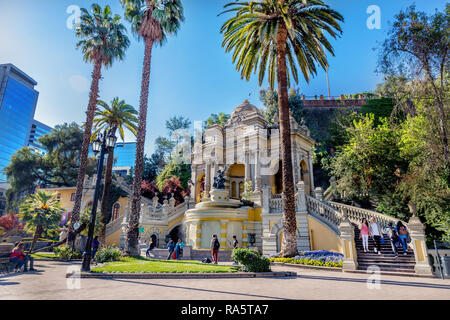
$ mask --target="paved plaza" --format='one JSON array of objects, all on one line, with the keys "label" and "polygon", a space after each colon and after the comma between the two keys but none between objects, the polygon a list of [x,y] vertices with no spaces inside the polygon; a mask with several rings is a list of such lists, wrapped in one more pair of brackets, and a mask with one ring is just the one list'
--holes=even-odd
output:
[{"label": "paved plaza", "polygon": [[121,300],[128,299],[149,300],[160,299],[169,300],[173,299],[202,300],[251,300],[268,299],[279,300],[290,299],[331,300],[340,299],[344,300],[361,299],[404,300],[421,299],[450,299],[450,280],[382,275],[379,289],[373,284],[368,287],[367,280],[370,275],[336,272],[309,270],[283,266],[272,266],[273,271],[297,271],[297,278],[253,279],[141,279],[137,280],[123,279],[108,280],[100,279],[80,279],[80,289],[68,289],[68,283],[65,274],[70,266],[80,267],[79,263],[73,264],[61,262],[45,261],[35,261],[38,272],[13,274],[0,277],[0,299],[30,299],[34,300],[61,299],[75,300],[82,299],[114,299]]}]

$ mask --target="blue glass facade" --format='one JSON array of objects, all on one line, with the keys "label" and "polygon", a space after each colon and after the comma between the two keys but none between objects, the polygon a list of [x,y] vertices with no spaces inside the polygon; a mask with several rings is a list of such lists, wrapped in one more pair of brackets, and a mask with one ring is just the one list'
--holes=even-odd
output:
[{"label": "blue glass facade", "polygon": [[38,152],[44,155],[46,151],[42,148],[42,146],[38,141],[38,139],[44,135],[50,134],[52,129],[52,128],[36,120],[33,120],[31,127],[29,138],[29,146],[33,148],[36,152]]},{"label": "blue glass facade", "polygon": [[136,148],[136,144],[135,142],[131,143],[125,143],[117,142],[114,151],[114,155],[117,160],[114,165],[114,167],[134,167],[135,162]]},{"label": "blue glass facade", "polygon": [[6,177],[4,173],[4,168],[9,164],[11,156],[19,149],[28,145],[29,136],[31,124],[35,111],[38,96],[38,92],[33,89],[35,82],[27,83],[26,79],[20,79],[21,71],[10,65],[7,70],[4,65],[0,65],[4,69],[0,75],[0,162],[0,182],[6,182]]},{"label": "blue glass facade", "polygon": [[[113,167],[113,173],[117,174],[123,177],[125,177],[135,165],[136,146],[136,142],[117,142],[114,151],[114,155],[115,161]],[[92,145],[90,145],[89,150],[89,156],[94,156],[92,149]]]}]

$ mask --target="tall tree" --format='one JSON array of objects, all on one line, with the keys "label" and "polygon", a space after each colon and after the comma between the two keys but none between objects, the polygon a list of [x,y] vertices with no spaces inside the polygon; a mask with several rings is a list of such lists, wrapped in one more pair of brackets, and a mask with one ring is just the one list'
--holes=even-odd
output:
[{"label": "tall tree", "polygon": [[448,84],[448,73],[450,41],[450,3],[446,3],[445,12],[437,12],[432,15],[428,15],[424,12],[417,11],[414,5],[396,15],[388,37],[380,48],[380,54],[379,69],[386,74],[390,75],[399,73],[422,78],[427,82],[430,88],[428,93],[435,101],[435,105],[439,114],[439,128],[443,147],[442,152],[445,163],[449,164],[448,135],[448,95],[446,91]]},{"label": "tall tree", "polygon": [[25,222],[25,230],[34,233],[33,239],[29,251],[32,252],[40,236],[45,232],[49,232],[49,230],[56,230],[61,222],[61,214],[64,210],[57,198],[57,193],[53,193],[42,191],[38,191],[37,193],[29,196],[20,209],[19,215],[21,220]]},{"label": "tall tree", "polygon": [[[260,99],[263,103],[265,107],[263,113],[270,126],[271,125],[277,122],[279,117],[278,112],[278,93],[270,88],[266,89],[260,89]],[[290,88],[288,96],[289,109],[292,113],[294,118],[299,125],[302,121],[303,111],[303,103],[298,89]]]},{"label": "tall tree", "polygon": [[86,121],[84,125],[84,134],[80,157],[80,163],[77,181],[75,201],[72,214],[69,237],[68,242],[74,243],[75,235],[74,224],[79,220],[84,180],[85,178],[88,155],[94,117],[96,109],[99,90],[99,84],[102,66],[106,68],[110,67],[115,60],[122,60],[129,45],[129,40],[126,34],[126,30],[119,15],[112,15],[111,8],[107,5],[103,9],[97,4],[93,4],[91,8],[92,15],[84,8],[81,9],[80,23],[76,27],[76,36],[81,39],[77,44],[76,49],[81,48],[84,56],[84,62],[94,63],[94,69],[92,73],[92,81],[90,91],[88,107],[86,114]]},{"label": "tall tree", "polygon": [[149,85],[152,49],[154,44],[158,44],[162,45],[166,40],[167,35],[174,34],[178,31],[180,24],[184,21],[183,8],[180,0],[119,0],[125,9],[125,17],[132,25],[132,30],[138,37],[143,39],[145,43],[145,50],[142,74],[139,116],[135,166],[134,171],[133,187],[132,208],[128,226],[125,247],[125,253],[129,255],[139,255],[138,243],[139,229],[140,202],[141,198],[141,187],[144,158],[144,149],[146,130],[146,122],[148,105]]},{"label": "tall tree", "polygon": [[227,53],[233,50],[233,61],[236,65],[236,69],[241,72],[241,77],[248,81],[252,73],[256,73],[259,68],[259,83],[262,84],[267,69],[270,88],[274,88],[275,80],[278,84],[278,101],[282,156],[283,198],[284,210],[283,215],[284,227],[281,256],[295,256],[298,252],[296,237],[297,226],[295,213],[294,188],[292,166],[290,125],[289,116],[288,89],[291,76],[298,84],[298,75],[297,64],[307,81],[317,72],[316,63],[326,70],[328,64],[324,48],[333,54],[333,48],[324,33],[336,37],[341,28],[338,21],[343,21],[343,17],[320,0],[262,0],[249,2],[235,2],[225,5],[226,10],[222,13],[235,12],[235,16],[224,23],[221,30],[224,35],[223,45]]},{"label": "tall tree", "polygon": [[220,112],[222,113],[216,114],[211,114],[211,115],[205,122],[205,127],[215,125],[213,124],[217,124],[221,126],[224,126],[230,117],[230,116],[231,115]]},{"label": "tall tree", "polygon": [[[138,112],[130,105],[117,97],[112,100],[110,105],[100,99],[98,102],[98,108],[95,114],[94,125],[95,130],[92,135],[92,139],[95,139],[99,132],[106,130],[112,130],[113,135],[118,130],[121,139],[125,142],[125,129],[127,129],[136,136],[137,134],[137,116]],[[101,214],[103,226],[100,235],[100,242],[104,242],[107,220],[109,213],[109,206],[110,192],[112,180],[112,173],[114,158],[114,149],[110,149],[108,153],[103,192],[101,208]]]}]

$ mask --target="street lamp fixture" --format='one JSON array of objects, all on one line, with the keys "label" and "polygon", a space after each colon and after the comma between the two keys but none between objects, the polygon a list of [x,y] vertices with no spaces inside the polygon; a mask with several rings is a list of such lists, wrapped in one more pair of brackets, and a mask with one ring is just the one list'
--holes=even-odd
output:
[{"label": "street lamp fixture", "polygon": [[96,156],[100,151],[100,154],[97,165],[97,176],[96,183],[89,227],[88,233],[88,237],[85,248],[85,252],[83,254],[82,271],[86,272],[90,271],[92,244],[94,232],[96,217],[97,207],[100,193],[99,190],[103,168],[105,154],[114,148],[116,143],[117,139],[115,135],[116,128],[114,126],[108,130],[105,130],[103,134],[99,133],[96,139],[92,144],[92,148]]}]

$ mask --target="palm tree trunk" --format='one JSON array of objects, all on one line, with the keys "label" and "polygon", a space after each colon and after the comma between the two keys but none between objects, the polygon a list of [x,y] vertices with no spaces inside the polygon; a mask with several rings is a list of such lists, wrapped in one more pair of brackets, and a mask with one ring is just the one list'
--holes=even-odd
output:
[{"label": "palm tree trunk", "polygon": [[106,225],[108,221],[109,210],[110,190],[112,182],[112,172],[114,156],[114,151],[113,149],[109,151],[108,155],[105,175],[105,179],[103,193],[101,206],[102,220],[103,226],[99,238],[100,243],[104,244],[106,235]]},{"label": "palm tree trunk", "polygon": [[284,207],[283,214],[283,233],[281,253],[282,257],[291,257],[298,254],[296,235],[297,225],[295,211],[294,187],[292,165],[291,143],[290,120],[288,97],[287,79],[286,52],[287,30],[284,24],[280,23],[276,40],[277,52],[277,70],[278,92],[278,99],[279,113],[282,156],[283,197],[283,203]]},{"label": "palm tree trunk", "polygon": [[35,246],[39,238],[42,233],[43,230],[42,225],[37,225],[36,228],[32,242],[30,246],[29,253],[31,253]]},{"label": "palm tree trunk", "polygon": [[75,201],[72,213],[71,221],[68,238],[68,244],[74,247],[75,237],[76,239],[76,233],[73,226],[77,221],[79,221],[84,181],[85,177],[90,143],[93,121],[97,104],[99,88],[99,83],[101,75],[102,60],[97,59],[94,65],[94,69],[92,75],[92,80],[88,107],[84,133],[82,146],[80,154],[80,162],[77,181]]},{"label": "palm tree trunk", "polygon": [[140,205],[141,197],[141,188],[143,168],[144,158],[144,148],[146,132],[146,122],[148,105],[149,87],[151,64],[151,59],[153,43],[153,39],[147,38],[145,40],[145,52],[142,76],[141,91],[140,102],[139,119],[137,135],[136,153],[133,185],[132,206],[126,233],[125,250],[124,249],[126,255],[139,256],[140,254],[138,246],[139,226]]}]

